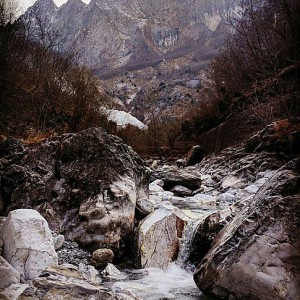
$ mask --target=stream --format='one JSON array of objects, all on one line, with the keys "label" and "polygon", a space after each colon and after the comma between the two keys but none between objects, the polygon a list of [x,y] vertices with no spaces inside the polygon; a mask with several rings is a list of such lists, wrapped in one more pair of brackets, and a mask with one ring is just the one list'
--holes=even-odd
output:
[{"label": "stream", "polygon": [[163,270],[155,268],[133,269],[127,269],[120,271],[112,266],[110,266],[109,274],[102,277],[106,285],[110,287],[115,293],[121,293],[124,298],[124,293],[128,295],[128,300],[170,300],[209,300],[210,298],[203,295],[196,285],[193,279],[193,272],[196,266],[193,266],[188,263],[189,251],[194,232],[201,220],[200,216],[205,216],[216,210],[214,209],[209,210],[197,209],[190,209],[186,207],[181,209],[192,218],[186,226],[183,236],[180,242],[180,247],[177,260],[171,263],[167,269]]}]

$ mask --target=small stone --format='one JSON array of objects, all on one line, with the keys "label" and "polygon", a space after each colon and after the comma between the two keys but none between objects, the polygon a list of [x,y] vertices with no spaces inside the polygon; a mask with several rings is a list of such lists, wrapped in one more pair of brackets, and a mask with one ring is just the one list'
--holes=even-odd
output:
[{"label": "small stone", "polygon": [[103,267],[112,262],[114,257],[114,254],[112,250],[108,249],[97,249],[97,250],[93,252],[91,261],[94,266],[97,267]]},{"label": "small stone", "polygon": [[174,195],[179,196],[190,196],[194,193],[191,190],[183,186],[178,185],[174,187],[170,190],[170,191],[174,193]]},{"label": "small stone", "polygon": [[57,250],[61,249],[64,243],[65,239],[66,238],[62,235],[57,235],[59,236],[53,237],[53,241],[55,250]]},{"label": "small stone", "polygon": [[154,210],[154,204],[149,200],[145,198],[140,198],[142,199],[138,199],[136,203],[136,207],[138,214],[140,214],[142,216],[146,216],[153,212]]}]

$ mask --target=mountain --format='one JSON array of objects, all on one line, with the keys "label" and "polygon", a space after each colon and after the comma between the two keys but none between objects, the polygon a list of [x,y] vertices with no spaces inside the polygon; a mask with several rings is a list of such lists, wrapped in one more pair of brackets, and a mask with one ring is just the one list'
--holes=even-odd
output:
[{"label": "mountain", "polygon": [[116,74],[118,70],[134,70],[155,65],[163,60],[168,60],[192,53],[196,56],[219,47],[224,36],[224,32],[228,31],[228,16],[237,16],[241,11],[240,0],[136,0],[93,0],[87,5],[79,0],[70,0],[58,8],[52,0],[38,0],[32,7],[28,9],[23,18],[32,25],[34,35],[39,38],[40,24],[51,31],[51,35],[58,36],[56,47],[61,51],[77,51],[80,62],[94,69],[99,76],[106,77]]},{"label": "mountain", "polygon": [[182,116],[191,104],[202,101],[199,91],[202,85],[203,77],[202,71],[216,55],[224,42],[227,34],[232,31],[231,19],[239,18],[243,11],[239,0],[92,0],[88,5],[78,0],[70,0],[60,7],[56,6],[53,0],[38,0],[22,17],[30,26],[31,36],[45,45],[61,52],[74,52],[79,63],[87,66],[102,80],[102,84],[106,91],[114,98],[123,105],[124,109],[130,112],[144,123],[149,124],[154,115],[173,119]]}]

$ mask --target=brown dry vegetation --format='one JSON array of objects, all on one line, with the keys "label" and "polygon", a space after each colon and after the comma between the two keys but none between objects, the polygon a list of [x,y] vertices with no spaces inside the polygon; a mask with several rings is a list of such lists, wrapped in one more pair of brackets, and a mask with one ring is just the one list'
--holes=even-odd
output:
[{"label": "brown dry vegetation", "polygon": [[240,20],[234,20],[235,33],[229,39],[208,70],[208,83],[199,92],[200,101],[193,104],[184,114],[180,113],[176,118],[168,118],[162,111],[155,95],[149,91],[147,102],[150,122],[148,131],[142,131],[130,126],[119,131],[115,125],[107,123],[99,108],[108,102],[108,98],[99,91],[97,81],[85,68],[74,65],[75,55],[61,55],[30,40],[22,22],[12,22],[12,15],[0,5],[0,64],[1,68],[0,81],[0,134],[27,137],[27,142],[32,143],[47,137],[64,132],[75,132],[88,127],[104,125],[110,133],[117,134],[140,154],[144,156],[156,154],[166,156],[178,155],[187,152],[190,147],[201,143],[206,153],[215,152],[244,140],[254,133],[272,122],[287,118],[291,128],[298,128],[300,112],[299,85],[300,17],[300,0],[268,0],[263,4],[259,1],[245,0],[244,4],[244,17]]},{"label": "brown dry vegetation", "polygon": [[209,77],[212,84],[207,90],[202,102],[188,111],[181,127],[182,139],[193,135],[193,141],[202,144],[206,152],[216,152],[235,143],[242,141],[249,136],[274,121],[287,118],[291,123],[299,123],[300,110],[299,79],[300,24],[300,0],[267,0],[264,5],[259,1],[245,0],[243,4],[245,10],[243,18],[239,21],[235,20],[235,34],[230,37],[220,53],[212,63],[209,72]]},{"label": "brown dry vegetation", "polygon": [[99,89],[98,83],[88,70],[75,64],[75,56],[71,54],[62,56],[51,48],[31,40],[28,28],[19,20],[13,20],[14,11],[8,7],[8,0],[1,0],[0,5],[0,64],[1,68],[0,79],[0,132],[5,135],[11,135],[30,140],[39,140],[42,136],[46,137],[65,132],[75,132],[91,126],[100,126],[105,119],[99,108],[110,101]]}]

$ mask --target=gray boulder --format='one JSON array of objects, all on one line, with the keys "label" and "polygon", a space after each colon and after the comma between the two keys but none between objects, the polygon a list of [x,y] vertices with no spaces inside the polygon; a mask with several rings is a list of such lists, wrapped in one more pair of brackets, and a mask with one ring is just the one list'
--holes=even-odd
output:
[{"label": "gray boulder", "polygon": [[247,206],[228,224],[222,230],[216,237],[210,250],[198,266],[194,275],[195,282],[203,292],[217,299],[263,299],[267,300],[280,299],[298,299],[300,278],[299,263],[300,253],[299,249],[300,241],[300,221],[299,217],[300,205],[300,159],[290,162],[274,174],[262,187],[254,197],[252,202]]},{"label": "gray boulder", "polygon": [[166,269],[171,261],[173,261],[177,257],[179,246],[179,238],[181,237],[183,229],[185,223],[184,218],[180,213],[178,209],[171,205],[165,205],[160,207],[145,218],[140,225],[138,231],[138,259],[137,266],[142,268],[149,267],[153,267],[162,269]]},{"label": "gray boulder", "polygon": [[21,207],[37,209],[47,220],[51,229],[56,232],[61,233],[69,240],[77,242],[82,245],[94,248],[111,247],[118,248],[120,240],[131,232],[133,228],[136,200],[148,196],[148,172],[139,156],[119,138],[108,134],[102,128],[91,128],[75,134],[67,134],[47,140],[39,144],[26,148],[26,155],[18,154],[24,150],[20,145],[9,151],[9,145],[5,145],[7,156],[14,164],[6,164],[0,171],[2,196],[5,201],[4,205],[5,213]]},{"label": "gray boulder", "polygon": [[148,215],[154,211],[154,205],[150,200],[145,198],[140,198],[142,199],[138,199],[136,205],[136,217],[140,217],[142,218]]}]

